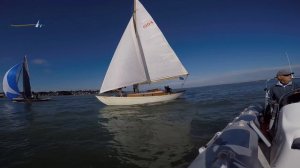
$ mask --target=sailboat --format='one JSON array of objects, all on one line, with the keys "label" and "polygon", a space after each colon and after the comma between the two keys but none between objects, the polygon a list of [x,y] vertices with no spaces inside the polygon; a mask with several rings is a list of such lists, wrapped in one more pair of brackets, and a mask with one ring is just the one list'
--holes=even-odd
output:
[{"label": "sailboat", "polygon": [[[23,62],[15,65],[6,72],[3,79],[3,90],[6,97],[13,101],[20,102],[24,102],[43,101],[47,101],[51,99],[49,98],[38,98],[38,95],[33,95],[31,89],[30,81],[28,63],[27,58],[25,55],[24,58]],[[18,86],[18,82],[20,78],[21,74],[22,76],[23,93],[21,93]]]},{"label": "sailboat", "polygon": [[134,86],[159,82],[166,80],[187,78],[188,73],[171,47],[153,19],[141,3],[137,0],[134,0],[134,11],[117,47],[103,81],[100,91],[100,95],[95,96],[106,105],[129,105],[153,103],[173,100],[182,95],[184,91],[173,92],[167,87],[166,91],[160,90],[158,89],[146,92],[137,93],[120,94],[119,96],[107,95],[106,93],[117,90],[121,93],[121,89],[125,87]]},{"label": "sailboat", "polygon": [[44,26],[43,24],[40,24],[39,19],[36,24],[13,24],[9,26],[16,27],[31,27],[40,28]]}]

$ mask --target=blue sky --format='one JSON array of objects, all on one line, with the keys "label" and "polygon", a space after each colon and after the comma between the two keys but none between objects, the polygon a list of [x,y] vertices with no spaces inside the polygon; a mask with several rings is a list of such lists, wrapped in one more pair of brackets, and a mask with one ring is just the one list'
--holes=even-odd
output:
[{"label": "blue sky", "polygon": [[[300,1],[280,0],[140,0],[156,22],[190,74],[185,86],[189,87],[216,84],[248,81],[269,78],[273,77],[277,70],[289,64],[284,53],[288,53],[296,75],[300,73]],[[32,87],[37,91],[85,89],[99,89],[115,49],[132,14],[133,6],[133,0],[62,0],[58,1],[52,0],[0,0],[0,73],[1,79],[10,67],[22,60],[24,55],[28,55]],[[40,29],[30,28],[18,28],[10,27],[10,24],[19,24],[36,23],[38,19],[46,26]],[[2,81],[0,84],[2,92]]]}]

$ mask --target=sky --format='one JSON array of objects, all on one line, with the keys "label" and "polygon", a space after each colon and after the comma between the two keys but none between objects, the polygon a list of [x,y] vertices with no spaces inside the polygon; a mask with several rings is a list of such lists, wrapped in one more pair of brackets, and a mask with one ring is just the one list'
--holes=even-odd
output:
[{"label": "sky", "polygon": [[[189,77],[185,83],[185,87],[195,87],[199,86],[260,80],[274,77],[278,69],[287,68],[288,64],[287,55],[297,76],[300,72],[300,1],[282,0],[140,0],[157,24],[189,73]],[[133,0],[15,0],[0,0],[0,76],[3,77],[6,71],[14,65],[22,61],[24,54],[28,57],[32,89],[36,91],[47,91],[89,89],[99,89],[104,78],[105,74],[115,50],[132,14],[133,8]],[[45,26],[39,29],[31,27],[16,28],[9,25],[14,24],[24,24],[35,23],[39,20]],[[0,93],[2,90],[2,81],[0,87]]]}]

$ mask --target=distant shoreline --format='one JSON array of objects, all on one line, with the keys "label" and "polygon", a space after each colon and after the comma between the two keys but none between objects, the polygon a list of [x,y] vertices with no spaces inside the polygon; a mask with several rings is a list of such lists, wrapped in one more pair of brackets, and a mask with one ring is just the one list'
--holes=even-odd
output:
[{"label": "distant shoreline", "polygon": [[[99,93],[99,90],[76,90],[72,91],[50,91],[46,92],[46,91],[37,92],[33,92],[33,94],[38,94],[40,96],[57,96],[74,95],[95,95]],[[4,93],[0,93],[0,98],[5,97]]]}]

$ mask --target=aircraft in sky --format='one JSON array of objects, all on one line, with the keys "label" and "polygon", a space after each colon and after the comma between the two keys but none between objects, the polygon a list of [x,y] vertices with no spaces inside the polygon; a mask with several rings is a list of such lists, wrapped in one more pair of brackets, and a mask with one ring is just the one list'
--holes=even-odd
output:
[{"label": "aircraft in sky", "polygon": [[45,25],[40,24],[38,19],[38,22],[35,24],[13,24],[9,26],[16,27],[33,27],[40,28]]}]

